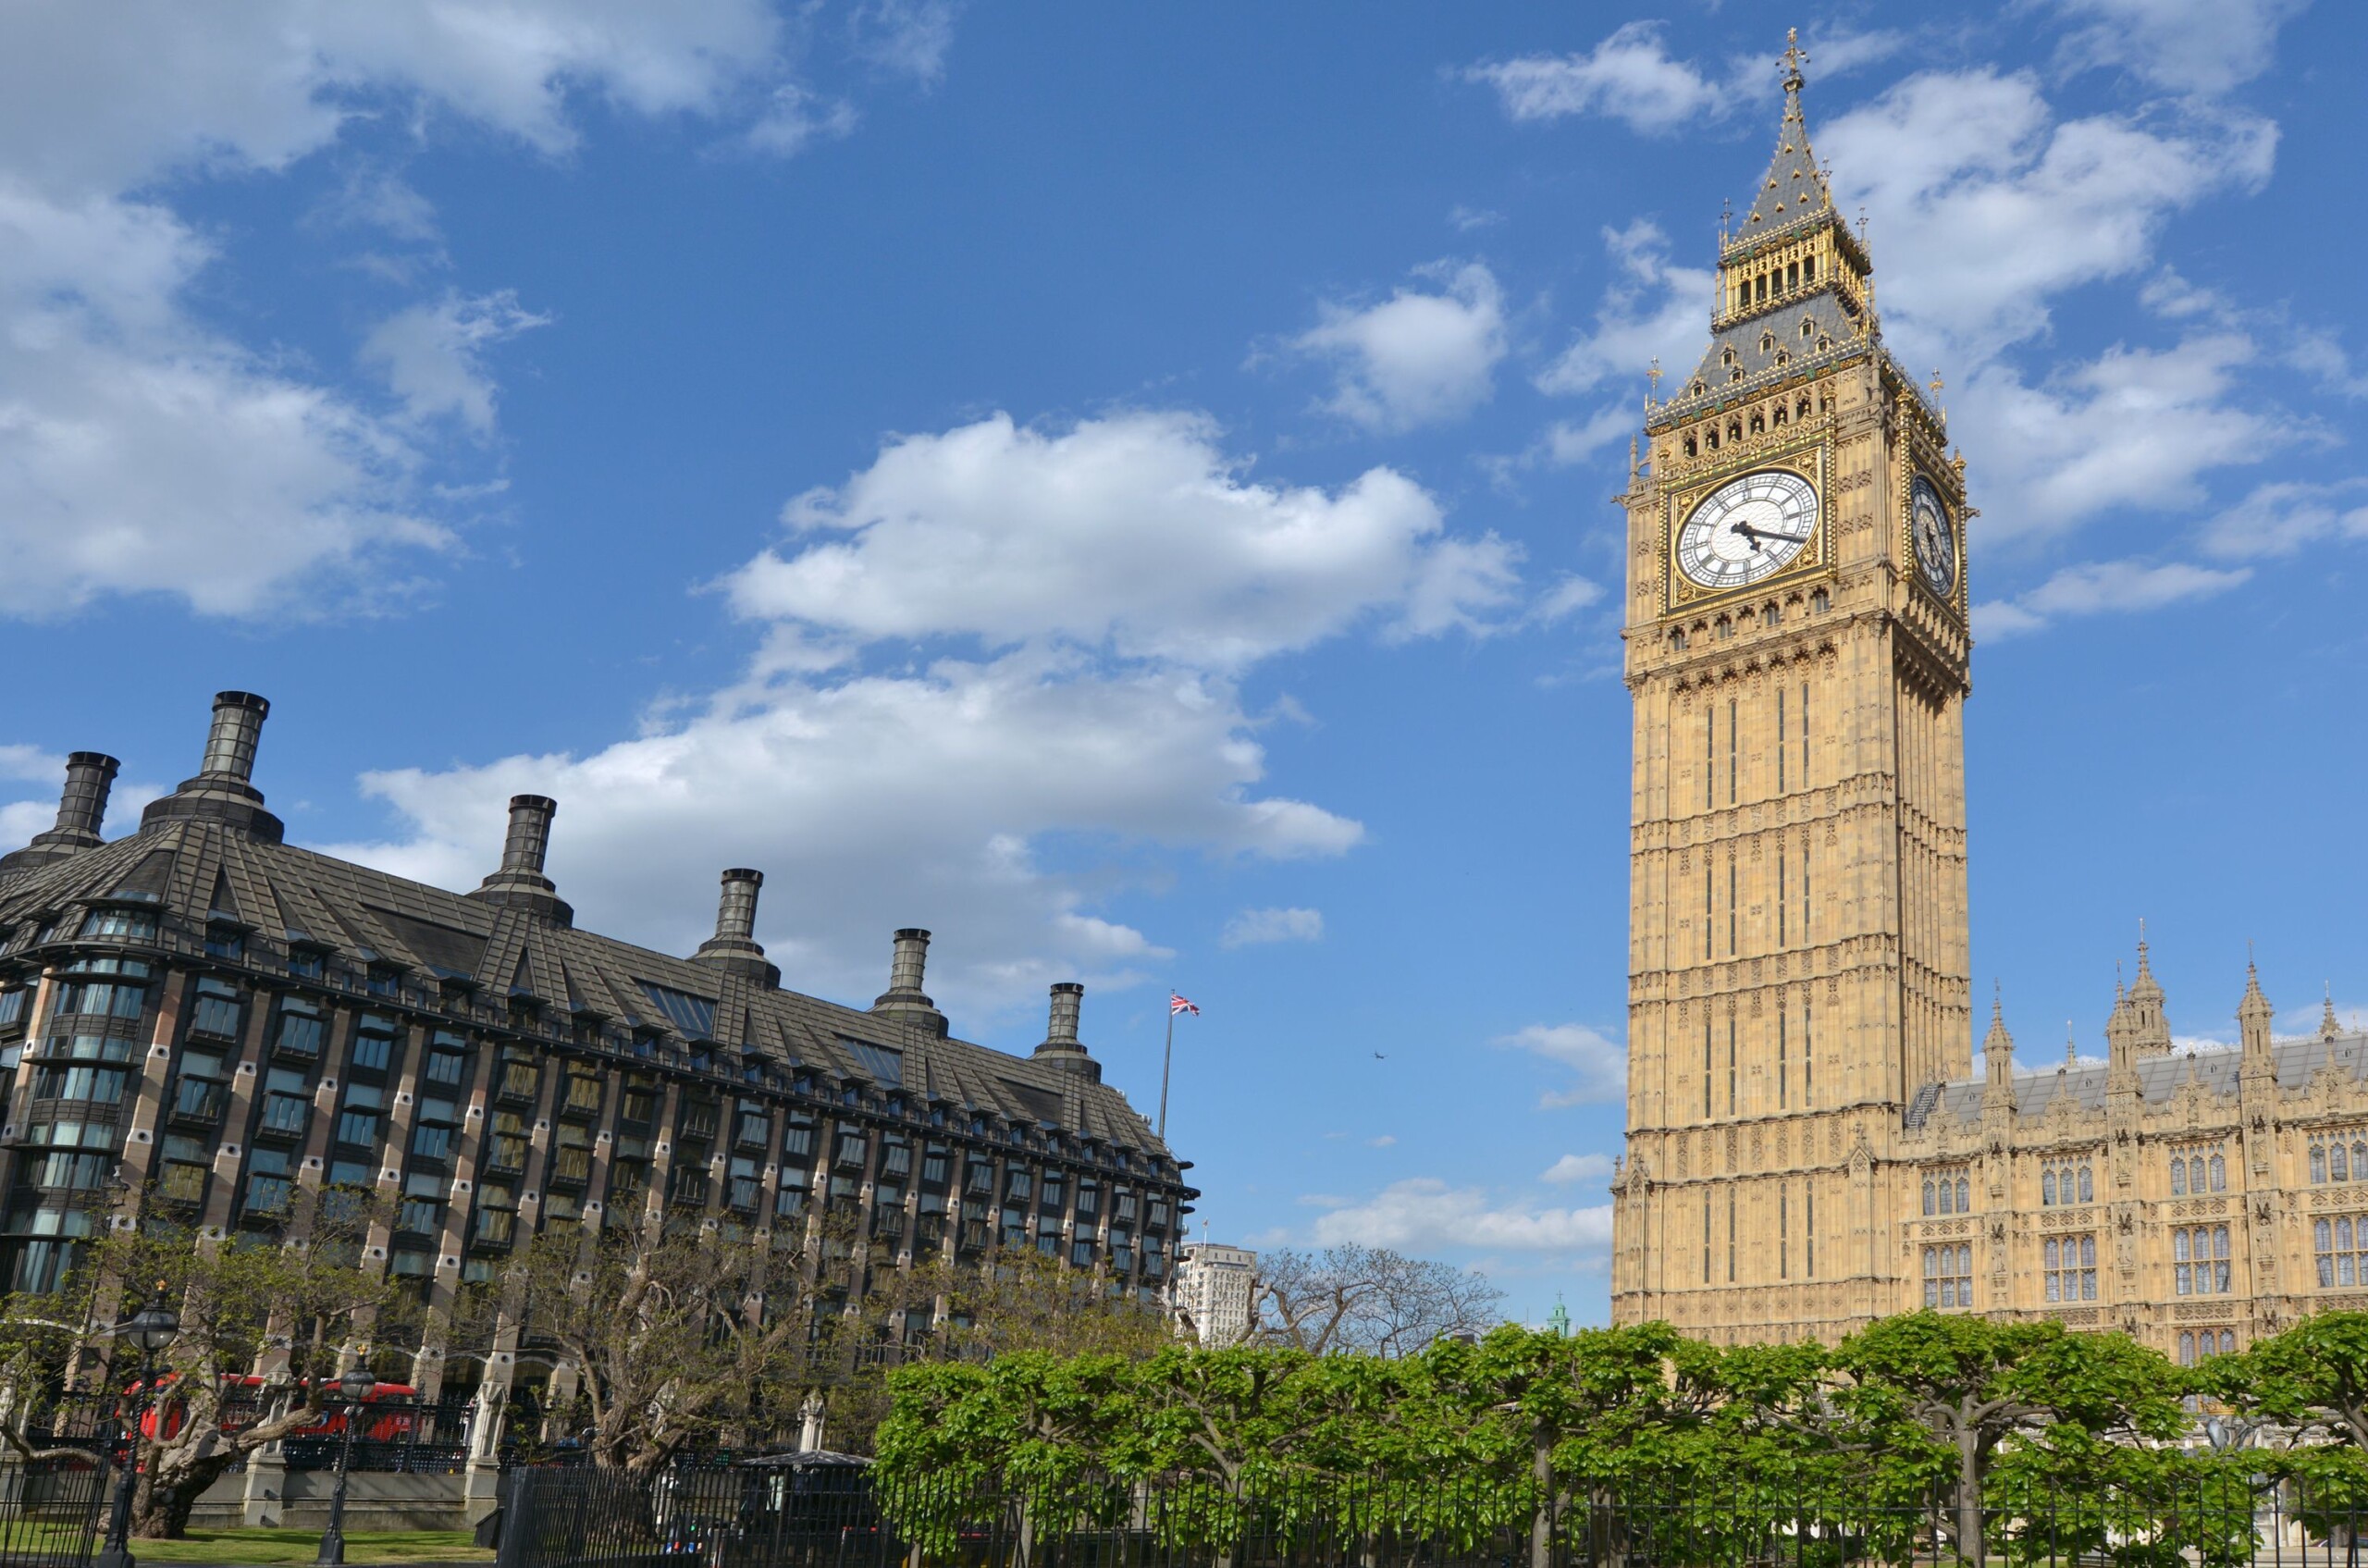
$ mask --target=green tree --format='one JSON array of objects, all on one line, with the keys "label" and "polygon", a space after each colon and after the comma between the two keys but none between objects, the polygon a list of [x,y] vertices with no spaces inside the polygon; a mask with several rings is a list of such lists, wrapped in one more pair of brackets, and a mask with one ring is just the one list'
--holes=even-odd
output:
[{"label": "green tree", "polygon": [[1847,1379],[1832,1395],[1838,1414],[1854,1425],[1864,1441],[1882,1444],[1894,1452],[1887,1475],[1895,1482],[1930,1475],[1950,1493],[1956,1551],[1968,1562],[1982,1562],[1984,1488],[2002,1446],[2012,1440],[2067,1454],[2091,1452],[2084,1438],[2123,1436],[2165,1442],[2179,1436],[2187,1426],[2177,1370],[2158,1353],[2118,1333],[2068,1333],[2058,1322],[1999,1323],[1981,1318],[1921,1312],[1882,1319],[1844,1340],[1833,1360]]},{"label": "green tree", "polygon": [[[307,1216],[302,1230],[210,1237],[155,1220],[115,1230],[88,1245],[79,1267],[99,1283],[99,1297],[137,1306],[145,1282],[179,1313],[179,1335],[162,1355],[162,1384],[152,1405],[134,1500],[133,1534],[144,1538],[179,1538],[198,1495],[248,1453],[324,1418],[344,1356],[357,1351],[393,1292],[387,1280],[358,1268],[357,1239],[376,1210],[358,1201]],[[265,1376],[265,1414],[234,1425],[228,1397],[242,1377]],[[137,1353],[113,1345],[107,1382],[122,1391],[136,1382]]]}]

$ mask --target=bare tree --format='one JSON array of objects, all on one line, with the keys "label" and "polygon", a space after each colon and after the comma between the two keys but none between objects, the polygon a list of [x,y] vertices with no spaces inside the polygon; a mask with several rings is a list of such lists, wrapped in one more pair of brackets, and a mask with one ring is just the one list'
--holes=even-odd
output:
[{"label": "bare tree", "polygon": [[1340,1244],[1315,1254],[1285,1249],[1262,1254],[1253,1284],[1251,1320],[1244,1343],[1294,1347],[1316,1354],[1351,1352],[1390,1356],[1409,1355],[1445,1335],[1484,1333],[1502,1320],[1497,1307],[1503,1295],[1481,1276],[1440,1262],[1411,1258],[1389,1249]]},{"label": "bare tree", "polygon": [[[253,1451],[324,1418],[343,1357],[359,1352],[394,1289],[384,1278],[359,1268],[360,1241],[380,1207],[365,1195],[342,1192],[304,1202],[290,1229],[209,1236],[154,1218],[115,1229],[91,1245],[79,1266],[95,1284],[94,1303],[115,1299],[130,1310],[152,1289],[179,1312],[179,1333],[160,1359],[160,1387],[152,1390],[133,1508],[133,1534],[143,1538],[179,1538],[199,1494]],[[116,1344],[106,1381],[121,1391],[135,1381],[137,1360]],[[263,1377],[263,1408],[250,1420],[232,1396],[245,1397],[241,1378]]]}]

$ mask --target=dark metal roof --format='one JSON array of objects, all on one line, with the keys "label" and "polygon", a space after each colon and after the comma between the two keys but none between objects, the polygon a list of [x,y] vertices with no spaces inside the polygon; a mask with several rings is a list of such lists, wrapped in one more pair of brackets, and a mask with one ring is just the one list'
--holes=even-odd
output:
[{"label": "dark metal roof", "polygon": [[[2234,1048],[2180,1051],[2140,1057],[2134,1066],[2140,1103],[2164,1104],[2192,1083],[2207,1094],[2233,1100],[2238,1096],[2241,1053]],[[2319,1071],[2332,1071],[2343,1082],[2368,1085],[2368,1033],[2283,1040],[2271,1046],[2276,1088],[2283,1094],[2303,1093]],[[2012,1083],[2016,1112],[2023,1116],[2043,1116],[2057,1098],[2068,1098],[2082,1114],[2103,1111],[2107,1100],[2109,1068],[2103,1063],[2086,1062],[2015,1074]],[[1935,1120],[1970,1124],[1980,1121],[1990,1092],[1986,1079],[1967,1079],[1919,1089],[1906,1122],[1913,1130]]]},{"label": "dark metal roof", "polygon": [[477,900],[194,816],[161,819],[132,835],[19,875],[0,885],[0,928],[132,892],[155,894],[167,926],[202,933],[220,886],[242,911],[277,911],[270,927],[305,932],[309,945],[341,957],[358,970],[386,967],[474,986],[485,997],[510,988],[575,1010],[600,1014],[687,1048],[694,1043],[652,1001],[652,986],[712,1005],[717,1054],[744,1052],[846,1080],[876,1080],[882,1061],[898,1059],[905,1092],[1029,1126],[1052,1118],[1065,1130],[1154,1155],[1169,1153],[1120,1092],[1069,1069],[923,1030],[905,1020],[762,984],[722,968],[598,935],[516,905]]}]

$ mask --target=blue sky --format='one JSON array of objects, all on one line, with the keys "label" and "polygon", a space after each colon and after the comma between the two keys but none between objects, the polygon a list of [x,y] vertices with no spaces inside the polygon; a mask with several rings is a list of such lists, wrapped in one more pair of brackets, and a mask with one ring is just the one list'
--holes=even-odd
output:
[{"label": "blue sky", "polygon": [[2041,0],[1993,7],[1301,5],[1217,18],[1204,8],[708,0],[88,6],[28,0],[0,12],[0,645],[19,675],[0,739],[0,837],[46,827],[64,751],[99,747],[125,759],[112,828],[194,767],[210,692],[245,686],[275,701],[257,778],[300,841],[462,888],[492,869],[510,793],[558,797],[551,870],[587,926],[683,952],[709,931],[721,867],[768,871],[758,933],[796,987],[860,1004],[882,987],[894,927],[934,928],[931,989],[968,1036],[1023,1050],[1040,1039],[1048,982],[1086,981],[1085,1039],[1140,1106],[1154,1102],[1166,987],[1204,1006],[1180,1031],[1172,1128],[1222,1240],[1376,1242],[1484,1266],[1523,1315],[1599,1316],[1622,1049],[1628,715],[1614,620],[1622,466],[1649,360],[1684,370],[1702,348],[1720,201],[1745,194],[1771,151],[1783,24],[1802,29],[1812,132],[1846,209],[1866,208],[1887,339],[1910,366],[1939,370],[1981,515],[1969,531],[1980,643],[1967,729],[1975,969],[2032,1058],[2090,1052],[2142,916],[2181,1035],[2227,1041],[2251,939],[2286,1031],[2362,1006],[2362,574],[2368,558],[2356,223],[2359,13],[2283,0]]}]

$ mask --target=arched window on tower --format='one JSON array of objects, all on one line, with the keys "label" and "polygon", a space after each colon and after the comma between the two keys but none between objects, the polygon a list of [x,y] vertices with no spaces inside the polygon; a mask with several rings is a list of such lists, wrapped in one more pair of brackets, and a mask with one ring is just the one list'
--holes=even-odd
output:
[{"label": "arched window on tower", "polygon": [[2357,1180],[2368,1179],[2368,1140],[2356,1140],[2350,1144],[2352,1179]]},{"label": "arched window on tower", "polygon": [[1811,401],[1807,394],[1804,393],[1797,400],[1795,409],[1796,416],[1801,419],[1807,419],[1811,414]]},{"label": "arched window on tower", "polygon": [[2310,1179],[2314,1184],[2325,1183],[2328,1179],[2328,1173],[2325,1147],[2321,1144],[2312,1144],[2309,1154]]},{"label": "arched window on tower", "polygon": [[1802,265],[1802,278],[1805,285],[1814,283],[1816,273],[1817,257],[1813,254],[1804,258]]},{"label": "arched window on tower", "polygon": [[1813,612],[1823,612],[1830,609],[1830,596],[1826,588],[1820,587],[1812,592],[1810,599],[1810,608]]},{"label": "arched window on tower", "polygon": [[[2055,1206],[2057,1200],[2056,1196],[2057,1191],[2055,1172],[2051,1168],[2043,1172],[2042,1184],[2042,1206]],[[2048,1245],[2052,1252],[2055,1246],[2052,1241]]]},{"label": "arched window on tower", "polygon": [[2084,1204],[2093,1202],[2093,1188],[2091,1168],[2084,1164],[2079,1169],[2078,1181],[2079,1201]]},{"label": "arched window on tower", "polygon": [[1938,1211],[1936,1207],[1936,1183],[1929,1179],[1922,1184],[1922,1211],[1925,1216],[1933,1216]]},{"label": "arched window on tower", "polygon": [[1683,445],[1684,455],[1690,458],[1698,455],[1696,438],[1690,434],[1684,438]]},{"label": "arched window on tower", "polygon": [[2170,1163],[2170,1191],[2172,1196],[2185,1196],[2187,1191],[2185,1160],[2175,1156]]},{"label": "arched window on tower", "polygon": [[2225,1156],[2216,1153],[2210,1157],[2210,1190],[2216,1192],[2226,1191],[2226,1169]]},{"label": "arched window on tower", "polygon": [[1959,1213],[1970,1213],[1969,1191],[1969,1180],[1965,1178],[1959,1178],[1955,1185],[1957,1209]]},{"label": "arched window on tower", "polygon": [[1787,410],[1785,404],[1780,401],[1772,408],[1771,422],[1775,426],[1782,427],[1787,423]]},{"label": "arched window on tower", "polygon": [[1754,409],[1749,417],[1748,427],[1751,434],[1759,434],[1764,433],[1766,426],[1764,418],[1759,410]]},{"label": "arched window on tower", "polygon": [[2335,1182],[2348,1181],[2350,1178],[2350,1167],[2346,1145],[2338,1141],[2330,1145],[2329,1179]]}]

